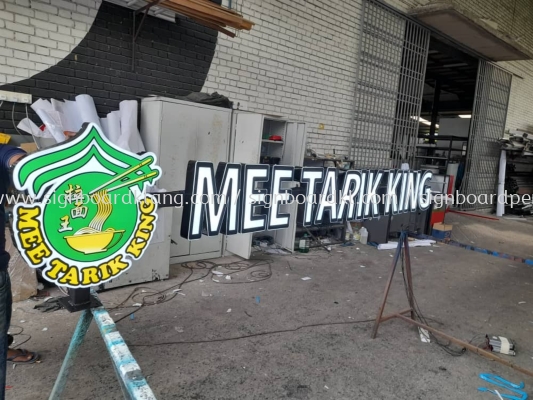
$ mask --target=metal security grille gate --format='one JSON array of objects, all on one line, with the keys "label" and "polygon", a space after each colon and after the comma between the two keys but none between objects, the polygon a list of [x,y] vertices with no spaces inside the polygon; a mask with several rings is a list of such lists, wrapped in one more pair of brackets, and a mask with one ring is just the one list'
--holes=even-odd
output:
[{"label": "metal security grille gate", "polygon": [[478,70],[475,99],[470,128],[470,133],[467,152],[464,177],[460,191],[467,197],[461,208],[466,209],[479,209],[492,207],[491,202],[491,196],[496,193],[500,152],[500,146],[498,141],[503,135],[505,127],[512,77],[510,73],[484,60],[480,60]]},{"label": "metal security grille gate", "polygon": [[350,156],[357,168],[388,168],[399,167],[402,162],[407,162],[413,165],[422,97],[430,34],[428,30],[375,0],[363,0],[359,57],[356,84]]}]

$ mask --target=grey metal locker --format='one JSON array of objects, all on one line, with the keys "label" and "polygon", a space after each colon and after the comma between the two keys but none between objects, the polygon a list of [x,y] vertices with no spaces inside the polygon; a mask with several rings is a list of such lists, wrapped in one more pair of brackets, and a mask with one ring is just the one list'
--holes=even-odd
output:
[{"label": "grey metal locker", "polygon": [[[231,161],[249,164],[257,164],[261,162],[262,146],[271,146],[275,147],[270,153],[280,158],[279,165],[286,165],[303,166],[306,140],[306,128],[305,123],[292,121],[260,114],[241,112],[234,112],[233,121],[234,126],[231,150]],[[296,218],[297,204],[280,206],[281,211],[291,213],[289,228],[272,232],[263,232],[262,234],[268,234],[274,236],[274,241],[286,249],[292,252],[294,247],[294,240],[296,228]],[[232,235],[226,237],[225,254],[231,253],[246,259],[250,258],[252,246],[253,233]],[[275,143],[264,136],[270,134],[282,136],[282,143]]]},{"label": "grey metal locker", "polygon": [[[141,136],[147,150],[155,153],[158,157],[160,166],[162,170],[162,176],[158,183],[158,187],[170,191],[184,190],[185,186],[187,164],[191,160],[214,162],[215,169],[218,163],[228,161],[232,110],[162,97],[150,97],[142,100],[141,109]],[[222,255],[223,235],[211,237],[203,237],[199,240],[189,241],[180,236],[180,231],[183,208],[174,208],[172,222],[172,243],[170,247],[170,262],[175,263],[219,257]]]},{"label": "grey metal locker", "polygon": [[170,251],[171,225],[168,221],[172,220],[172,208],[162,208],[157,210],[158,218],[156,228],[150,243],[146,251],[140,260],[134,260],[130,269],[129,269],[118,277],[102,285],[102,288],[108,289],[146,282],[168,279],[169,275],[169,260],[168,255]]}]

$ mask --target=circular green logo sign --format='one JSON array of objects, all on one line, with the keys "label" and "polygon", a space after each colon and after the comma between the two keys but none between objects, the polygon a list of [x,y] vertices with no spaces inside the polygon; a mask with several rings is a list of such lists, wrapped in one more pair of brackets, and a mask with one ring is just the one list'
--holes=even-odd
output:
[{"label": "circular green logo sign", "polygon": [[161,172],[153,154],[146,153],[141,156],[124,151],[107,140],[96,125],[90,123],[82,133],[69,141],[26,157],[16,167],[14,173],[14,184],[18,189],[27,191],[32,201],[16,205],[14,209],[14,222],[15,238],[21,254],[31,267],[44,267],[43,276],[56,284],[73,288],[93,286],[115,278],[131,266],[131,261],[140,258],[148,245],[155,229],[157,217],[155,200],[145,191],[159,178]]}]

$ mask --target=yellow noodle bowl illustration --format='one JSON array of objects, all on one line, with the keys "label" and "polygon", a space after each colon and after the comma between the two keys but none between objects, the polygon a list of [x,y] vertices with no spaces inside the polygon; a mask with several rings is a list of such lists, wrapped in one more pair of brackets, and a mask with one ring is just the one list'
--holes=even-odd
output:
[{"label": "yellow noodle bowl illustration", "polygon": [[[109,249],[119,242],[125,230],[115,230],[110,228],[102,232],[94,231],[91,234],[88,230],[83,233],[78,233],[82,230],[71,236],[66,236],[65,239],[71,248],[85,254],[90,254],[107,251]],[[82,229],[88,229],[87,227]]]},{"label": "yellow noodle bowl illustration", "polygon": [[91,196],[96,200],[97,208],[97,213],[87,227],[79,229],[74,235],[64,237],[70,247],[75,250],[86,254],[90,254],[107,251],[119,242],[125,230],[117,230],[110,228],[103,230],[103,226],[105,222],[111,214],[113,208],[106,190],[100,190]]}]

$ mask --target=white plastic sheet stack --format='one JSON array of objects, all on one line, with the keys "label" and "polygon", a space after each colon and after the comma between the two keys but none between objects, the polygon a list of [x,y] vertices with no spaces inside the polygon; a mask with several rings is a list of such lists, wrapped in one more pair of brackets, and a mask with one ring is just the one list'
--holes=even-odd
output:
[{"label": "white plastic sheet stack", "polygon": [[31,107],[41,119],[46,129],[42,130],[27,117],[19,122],[18,128],[40,138],[53,138],[57,144],[66,140],[65,131],[78,132],[84,123],[94,123],[99,125],[105,135],[116,145],[131,152],[138,153],[145,150],[137,127],[138,103],[134,100],[122,101],[119,106],[119,110],[108,113],[106,118],[99,119],[92,97],[85,94],[76,96],[75,101],[61,101],[53,99],[51,101],[40,99],[35,102]]}]

